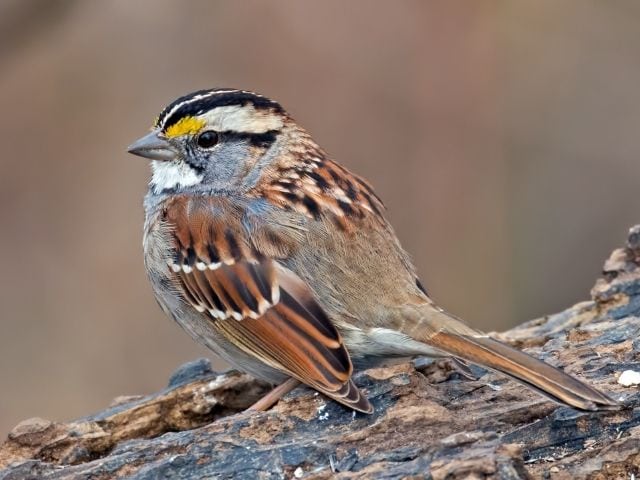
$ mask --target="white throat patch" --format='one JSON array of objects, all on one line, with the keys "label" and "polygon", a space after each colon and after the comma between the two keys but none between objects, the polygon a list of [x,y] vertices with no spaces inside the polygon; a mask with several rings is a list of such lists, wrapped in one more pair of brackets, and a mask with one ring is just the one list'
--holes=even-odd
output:
[{"label": "white throat patch", "polygon": [[158,193],[166,189],[173,189],[179,187],[194,185],[201,183],[203,179],[203,175],[198,172],[184,162],[151,161],[152,172],[151,185],[154,192]]}]

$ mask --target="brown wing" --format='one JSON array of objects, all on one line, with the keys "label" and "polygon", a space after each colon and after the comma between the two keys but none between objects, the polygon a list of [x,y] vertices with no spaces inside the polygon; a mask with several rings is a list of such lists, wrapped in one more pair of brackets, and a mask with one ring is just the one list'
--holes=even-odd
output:
[{"label": "brown wing", "polygon": [[373,408],[351,381],[352,365],[348,353],[337,330],[313,296],[308,286],[296,275],[273,259],[262,254],[248,240],[241,222],[243,211],[226,199],[178,197],[165,208],[165,219],[172,230],[175,241],[175,256],[169,264],[178,286],[190,304],[199,312],[210,317],[213,326],[236,346],[270,366],[284,372],[341,403],[359,411],[371,412]]}]

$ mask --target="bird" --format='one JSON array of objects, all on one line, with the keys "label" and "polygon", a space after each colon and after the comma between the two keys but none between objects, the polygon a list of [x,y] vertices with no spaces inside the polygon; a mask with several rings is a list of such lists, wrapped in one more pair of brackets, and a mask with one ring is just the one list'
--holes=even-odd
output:
[{"label": "bird", "polygon": [[229,88],[203,89],[178,98],[163,109],[148,133],[129,146],[127,152],[150,160],[151,178],[144,202],[145,216],[143,242],[145,268],[160,308],[190,335],[236,368],[276,386],[250,409],[266,411],[284,395],[302,383],[355,411],[373,413],[373,405],[353,380],[353,372],[413,357],[452,358],[462,367],[473,364],[503,373],[557,403],[588,411],[618,409],[618,403],[600,391],[550,365],[493,338],[444,310],[429,296],[387,218],[384,204],[369,183],[332,159],[278,102],[252,91]]}]

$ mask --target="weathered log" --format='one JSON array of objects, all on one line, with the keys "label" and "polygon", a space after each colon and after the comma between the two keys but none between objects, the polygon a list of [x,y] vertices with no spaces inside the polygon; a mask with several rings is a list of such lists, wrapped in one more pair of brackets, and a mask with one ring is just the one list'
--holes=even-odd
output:
[{"label": "weathered log", "polygon": [[17,425],[0,448],[0,480],[37,478],[42,479],[269,478],[345,478],[427,478],[440,479],[473,478],[519,479],[530,478],[629,478],[640,473],[640,392],[630,373],[618,384],[622,371],[640,372],[640,225],[631,230],[626,248],[615,250],[605,264],[604,275],[593,288],[591,301],[580,303],[563,312],[529,322],[497,336],[593,384],[622,402],[622,411],[585,413],[554,404],[498,374],[473,368],[478,380],[463,379],[448,361],[419,361],[365,371],[356,377],[357,383],[366,391],[376,409],[373,415],[356,414],[304,387],[293,391],[268,412],[242,412],[269,387],[237,372],[213,373],[206,359],[184,365],[172,378],[167,389],[150,396],[119,398],[116,404],[97,414],[64,424],[34,418]]}]

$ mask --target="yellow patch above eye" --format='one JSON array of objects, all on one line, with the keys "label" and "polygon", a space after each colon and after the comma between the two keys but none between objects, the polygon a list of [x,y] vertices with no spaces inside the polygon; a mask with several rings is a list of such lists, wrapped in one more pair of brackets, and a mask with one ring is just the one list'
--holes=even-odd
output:
[{"label": "yellow patch above eye", "polygon": [[192,135],[198,133],[206,124],[205,120],[195,117],[191,116],[187,116],[182,118],[177,122],[166,129],[165,134],[168,138],[175,137],[188,134]]}]

